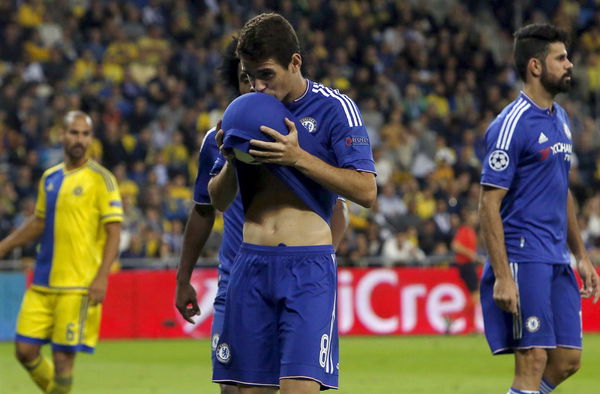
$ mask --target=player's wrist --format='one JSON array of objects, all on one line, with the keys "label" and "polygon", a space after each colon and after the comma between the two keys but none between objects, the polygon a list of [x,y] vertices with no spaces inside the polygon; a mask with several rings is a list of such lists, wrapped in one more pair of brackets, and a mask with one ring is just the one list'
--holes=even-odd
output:
[{"label": "player's wrist", "polygon": [[310,157],[311,159],[312,155],[306,151],[302,150],[304,149],[299,148],[299,150],[295,160],[290,163],[290,165],[298,169],[308,169],[309,165]]}]

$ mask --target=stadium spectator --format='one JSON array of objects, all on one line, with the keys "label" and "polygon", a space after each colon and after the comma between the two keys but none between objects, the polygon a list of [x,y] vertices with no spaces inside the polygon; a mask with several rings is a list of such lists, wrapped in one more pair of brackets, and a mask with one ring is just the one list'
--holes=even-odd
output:
[{"label": "stadium spectator", "polygon": [[408,229],[403,231],[399,231],[385,241],[382,248],[382,258],[385,266],[400,265],[414,265],[418,264],[424,260],[426,256],[422,250],[416,246],[414,242],[409,237]]},{"label": "stadium spectator", "polygon": [[[55,133],[50,131],[70,108],[88,111],[95,122],[97,138],[104,140],[105,121],[129,124],[128,132],[119,127],[122,138],[135,140],[133,152],[127,150],[127,171],[137,162],[137,177],[130,176],[144,195],[147,181],[141,174],[152,170],[152,151],[165,149],[148,143],[146,128],[157,121],[158,110],[174,95],[181,97],[182,119],[171,129],[182,131],[188,152],[197,152],[204,135],[230,98],[218,85],[214,69],[221,60],[220,50],[245,19],[266,10],[292,12],[306,57],[304,66],[310,78],[334,86],[357,101],[361,109],[385,120],[376,138],[390,143],[379,144],[376,151],[379,187],[394,179],[400,196],[406,197],[401,184],[411,175],[419,180],[418,190],[433,186],[436,198],[449,198],[449,213],[458,213],[465,203],[464,185],[454,192],[452,184],[437,186],[430,172],[447,179],[466,171],[472,174],[470,182],[476,184],[483,154],[482,137],[495,112],[518,95],[518,79],[510,60],[512,19],[491,19],[501,11],[484,2],[472,7],[472,2],[423,0],[417,5],[387,0],[376,3],[358,0],[351,7],[341,2],[312,1],[302,5],[263,1],[258,10],[253,2],[194,2],[189,0],[129,2],[54,2],[50,8],[47,2],[35,1],[2,3],[0,57],[0,163],[9,163],[11,174],[25,163],[33,169],[31,184],[36,185],[44,169],[59,162],[62,152]],[[586,2],[570,9],[565,20],[578,43],[570,52],[578,65],[574,70],[574,89],[559,99],[570,116],[578,167],[573,166],[573,192],[582,207],[600,180],[597,169],[599,98],[596,20],[600,14]],[[552,21],[564,10],[553,1],[538,9],[539,2],[525,2],[520,16],[525,20]],[[153,36],[161,42],[161,62],[146,61],[138,46]],[[446,147],[456,153],[454,164],[435,160],[436,136],[444,137]],[[138,52],[124,65],[106,48],[119,46],[126,42],[124,54]],[[349,235],[366,227],[367,210],[354,215]],[[114,159],[94,143],[89,153],[109,167]],[[186,184],[191,187],[196,159],[190,154]],[[30,51],[47,54],[46,62],[26,56],[25,42]],[[42,29],[54,31],[51,45],[44,34],[34,37]],[[432,102],[448,104],[450,111],[438,111]],[[372,15],[371,21],[358,23],[363,15]],[[162,53],[166,41],[169,49]]]},{"label": "stadium spectator", "polygon": [[472,208],[465,208],[462,213],[462,224],[458,228],[451,244],[452,250],[455,254],[455,264],[459,271],[460,276],[463,282],[470,294],[470,299],[465,310],[468,316],[474,316],[475,311],[479,306],[479,276],[477,272],[478,265],[484,263],[478,252],[478,238],[477,233],[478,217],[477,210]]}]

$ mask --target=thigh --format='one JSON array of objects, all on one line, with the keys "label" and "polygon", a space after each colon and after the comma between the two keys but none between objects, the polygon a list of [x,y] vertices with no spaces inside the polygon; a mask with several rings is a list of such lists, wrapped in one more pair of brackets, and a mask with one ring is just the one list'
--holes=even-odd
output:
[{"label": "thigh", "polygon": [[492,269],[489,263],[484,266],[480,286],[480,298],[484,323],[484,331],[486,339],[493,354],[511,353],[516,341],[513,334],[514,317],[509,313],[505,312],[497,306],[493,298],[493,290],[495,281],[495,277]]},{"label": "thigh", "polygon": [[581,299],[577,282],[575,276],[571,267],[567,265],[558,265],[554,267],[555,273],[552,284],[552,305],[557,346],[568,348],[581,349],[582,345]]},{"label": "thigh", "polygon": [[213,319],[211,329],[211,354],[213,365],[216,361],[215,352],[223,327],[224,321],[226,295],[229,279],[229,273],[220,273],[219,276],[217,293],[213,305]]},{"label": "thigh", "polygon": [[26,292],[23,299],[17,322],[16,337],[16,341],[40,345],[49,342],[52,334],[52,328],[54,324],[54,306],[56,298],[56,294],[35,291],[30,288]]},{"label": "thigh", "polygon": [[481,283],[481,302],[484,319],[485,334],[493,354],[511,353],[516,349],[541,348],[552,348],[556,346],[556,337],[554,329],[554,319],[552,310],[551,291],[553,271],[553,265],[540,263],[511,263],[511,268],[518,287],[520,315],[516,316],[504,311],[497,306],[493,299],[493,289],[495,281],[495,277],[489,263],[484,268]]},{"label": "thigh", "polygon": [[90,306],[88,294],[66,293],[62,293],[58,295],[55,312],[55,323],[52,335],[52,346],[54,351],[63,352],[85,352],[92,353],[98,340],[101,312],[101,304]]},{"label": "thigh", "polygon": [[225,303],[229,283],[230,273],[219,269],[217,293],[213,305],[213,322],[211,328],[211,334],[213,349],[214,350],[223,326],[223,320],[226,306]]},{"label": "thigh", "polygon": [[517,344],[516,348],[531,348],[535,347],[548,348],[552,348],[556,346],[556,335],[554,327],[554,317],[552,305],[552,285],[554,268],[554,264],[536,263],[524,263],[517,264],[516,273],[519,295],[520,317],[519,322],[521,326],[522,337]]},{"label": "thigh", "polygon": [[339,347],[336,301],[337,287],[336,263],[333,255],[320,255],[304,258],[290,263],[286,281],[281,281],[282,289],[286,295],[279,322],[279,327],[281,346],[281,379],[307,378],[318,382],[325,387],[338,387]]},{"label": "thigh", "polygon": [[222,329],[215,351],[216,363],[214,364],[213,381],[217,382],[238,383],[253,385],[266,385],[277,386],[279,382],[279,342],[277,338],[277,305],[273,300],[270,288],[271,269],[275,263],[267,256],[245,253],[240,251],[231,270],[225,303],[225,310]]}]

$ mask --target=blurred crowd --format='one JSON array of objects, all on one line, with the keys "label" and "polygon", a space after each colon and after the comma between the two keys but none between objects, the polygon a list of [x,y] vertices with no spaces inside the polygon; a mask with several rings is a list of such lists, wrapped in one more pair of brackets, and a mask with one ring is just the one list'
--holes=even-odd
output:
[{"label": "blurred crowd", "polygon": [[[175,258],[180,254],[184,226],[193,200],[191,191],[197,168],[197,152],[206,131],[213,127],[235,94],[222,85],[217,72],[223,49],[247,19],[261,12],[277,11],[293,23],[302,42],[304,75],[351,96],[359,106],[373,145],[379,191],[376,207],[369,210],[351,204],[351,227],[338,252],[341,264],[357,265],[382,264],[445,263],[451,261],[451,241],[465,210],[477,207],[484,132],[497,113],[517,96],[521,85],[511,65],[512,30],[527,22],[551,22],[569,31],[574,39],[569,54],[575,66],[573,92],[558,99],[570,115],[575,150],[571,183],[580,207],[580,225],[591,254],[600,256],[600,128],[600,6],[593,0],[555,0],[514,2],[465,0],[374,1],[354,0],[213,1],[167,0],[0,0],[0,238],[5,236],[33,212],[38,181],[44,169],[63,160],[57,131],[67,110],[80,109],[92,114],[96,137],[90,155],[112,171],[119,182],[126,217],[121,245],[121,258]],[[219,246],[222,221],[219,216],[203,257],[214,257]],[[33,256],[34,245],[18,250],[13,257]]]}]

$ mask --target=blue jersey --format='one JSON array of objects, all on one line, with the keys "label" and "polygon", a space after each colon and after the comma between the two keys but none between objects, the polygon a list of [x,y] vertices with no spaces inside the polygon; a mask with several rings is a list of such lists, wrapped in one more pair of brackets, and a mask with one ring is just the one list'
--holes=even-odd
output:
[{"label": "blue jersey", "polygon": [[375,173],[375,169],[372,151],[366,128],[363,123],[360,113],[356,105],[350,98],[336,90],[332,89],[309,80],[307,90],[303,96],[286,105],[291,112],[300,122],[319,142],[325,149],[327,153],[326,161],[340,168],[353,169],[358,171]]},{"label": "blue jersey", "polygon": [[504,229],[506,250],[510,262],[533,262],[557,264],[569,264],[569,255],[566,242],[567,232],[567,211],[568,179],[572,149],[571,134],[566,113],[558,104],[554,103],[552,109],[541,108],[522,92],[515,101],[506,107],[490,125],[485,135],[486,155],[483,164],[481,184],[508,190],[502,202],[500,211]]},{"label": "blue jersey", "polygon": [[[283,120],[285,116],[296,122],[299,143],[302,148],[329,164],[337,167],[375,173],[375,169],[369,139],[358,109],[352,100],[336,91],[307,80],[307,90],[301,97],[287,105],[287,109],[273,97],[260,93],[252,93],[241,96],[231,103],[223,115],[224,146],[235,150],[248,152],[250,139],[268,139],[258,128],[264,124],[284,134],[288,133]],[[329,223],[337,195],[310,179],[292,167],[266,164],[268,168],[300,197],[313,210]],[[242,173],[239,179],[244,206],[249,206],[253,181],[253,166],[236,161],[236,170]],[[215,164],[215,171],[225,163],[222,159]]]},{"label": "blue jersey", "polygon": [[[237,253],[242,242],[242,233],[244,218],[242,205],[239,193],[235,200],[223,214],[224,222],[224,228],[223,235],[219,252],[220,270],[229,273],[231,264]],[[194,187],[194,193],[193,197],[196,204],[211,205],[210,199],[207,188],[212,173],[211,170],[216,160],[220,153],[215,140],[215,136],[216,132],[214,128],[207,132],[200,149],[198,171]]]}]

